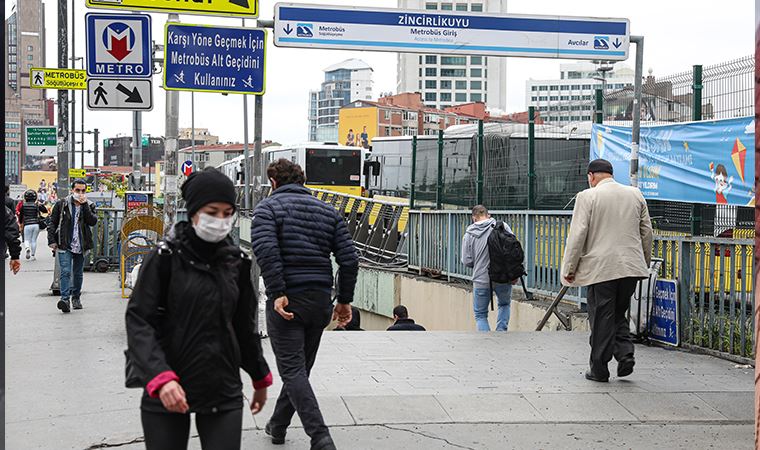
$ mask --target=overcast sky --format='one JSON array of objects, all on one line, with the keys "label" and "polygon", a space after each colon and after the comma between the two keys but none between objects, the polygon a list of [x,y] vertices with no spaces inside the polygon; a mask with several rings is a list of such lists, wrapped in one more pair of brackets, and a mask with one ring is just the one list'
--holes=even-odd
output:
[{"label": "overcast sky", "polygon": [[[644,72],[651,68],[657,77],[690,69],[693,64],[707,65],[751,54],[754,48],[754,9],[751,1],[699,2],[692,0],[641,0],[633,2],[586,0],[509,0],[509,13],[565,15],[628,18],[631,23],[631,33],[645,36]],[[358,52],[277,48],[271,45],[271,34],[267,50],[267,91],[264,97],[264,138],[286,143],[303,142],[307,137],[308,90],[318,89],[325,76],[321,69],[349,58],[360,58],[374,68],[375,93],[396,90],[396,53]],[[243,96],[197,93],[195,97],[195,126],[208,129],[225,141],[243,141]],[[520,58],[510,58],[507,65],[508,112],[525,111],[525,82],[529,79],[558,78],[560,63],[570,61]],[[131,113],[85,111],[85,129],[99,128],[103,137],[131,134]],[[163,135],[165,126],[164,109],[165,91],[160,88],[160,76],[154,76],[154,110],[143,114],[143,134]],[[57,1],[46,0],[47,48],[47,67],[57,67]],[[313,4],[354,5],[382,7],[396,7],[396,0],[309,0]],[[76,55],[84,54],[84,15],[87,11],[82,0],[75,0],[77,20],[76,27]],[[180,15],[181,22],[234,26],[242,24],[240,19]],[[180,97],[180,127],[189,127],[191,123],[190,93],[181,92]],[[163,42],[163,28],[167,14],[153,14],[153,40]],[[272,19],[274,2],[261,1],[261,19]],[[249,97],[249,137],[253,140],[253,97]],[[627,64],[633,67],[633,46]],[[81,108],[77,103],[77,122],[79,127]],[[55,91],[48,91],[48,96],[55,97]]]}]

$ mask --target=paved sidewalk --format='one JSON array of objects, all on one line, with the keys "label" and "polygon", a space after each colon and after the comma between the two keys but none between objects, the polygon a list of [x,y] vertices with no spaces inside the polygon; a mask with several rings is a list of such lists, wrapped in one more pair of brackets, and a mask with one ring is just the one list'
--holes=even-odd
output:
[{"label": "paved sidewalk", "polygon": [[[716,358],[657,348],[637,347],[637,366],[633,376],[598,385],[582,378],[588,356],[587,334],[558,332],[489,334],[438,332],[327,332],[314,372],[313,384],[337,444],[340,449],[388,449],[631,448],[753,448],[753,371]],[[7,342],[6,445],[12,449],[89,449],[116,446],[125,449],[142,449],[138,407],[140,392],[123,388],[124,310],[126,301],[119,298],[117,275],[85,272],[83,310],[64,315],[55,308],[56,298],[49,295],[53,261],[46,249],[40,248],[37,262],[23,261],[22,273],[14,277],[7,273]],[[260,430],[274,406],[271,402],[260,416],[245,415],[243,448],[272,449],[308,449],[308,439],[296,423],[285,446],[272,446]],[[271,366],[275,365],[268,342],[264,344]],[[275,399],[280,385],[277,379],[270,396]],[[196,437],[190,448],[201,448]]]}]

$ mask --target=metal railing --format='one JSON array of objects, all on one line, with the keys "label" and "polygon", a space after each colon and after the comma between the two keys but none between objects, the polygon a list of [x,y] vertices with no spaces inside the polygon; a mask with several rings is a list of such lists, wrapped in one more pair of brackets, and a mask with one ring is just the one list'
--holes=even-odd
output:
[{"label": "metal railing", "polygon": [[[678,280],[680,292],[680,318],[682,343],[742,357],[753,356],[754,304],[753,241],[748,239],[705,238],[656,234],[652,256],[663,259],[658,277]],[[507,223],[523,245],[526,256],[527,286],[535,292],[554,297],[561,289],[560,269],[572,213],[568,211],[493,211],[492,216]],[[467,227],[471,222],[471,213],[467,211],[411,211],[409,215],[408,246],[409,268],[425,274],[444,277],[448,279],[471,280],[472,271],[461,263],[461,241]],[[565,298],[576,302],[579,306],[585,302],[585,289],[570,289]]]}]

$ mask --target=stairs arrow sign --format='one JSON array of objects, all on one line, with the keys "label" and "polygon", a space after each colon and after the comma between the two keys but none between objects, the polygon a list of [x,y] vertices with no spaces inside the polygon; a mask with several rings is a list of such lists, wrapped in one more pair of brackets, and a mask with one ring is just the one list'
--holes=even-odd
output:
[{"label": "stairs arrow sign", "polygon": [[127,95],[126,103],[142,103],[143,100],[139,92],[137,87],[134,87],[132,91],[131,91],[126,87],[119,83],[116,88],[118,90],[126,95]]},{"label": "stairs arrow sign", "polygon": [[289,23],[286,28],[283,28],[283,30],[288,36],[293,30],[292,28]]},{"label": "stairs arrow sign", "polygon": [[622,44],[622,42],[618,39],[620,38],[616,38],[613,44],[615,48],[619,48]]}]

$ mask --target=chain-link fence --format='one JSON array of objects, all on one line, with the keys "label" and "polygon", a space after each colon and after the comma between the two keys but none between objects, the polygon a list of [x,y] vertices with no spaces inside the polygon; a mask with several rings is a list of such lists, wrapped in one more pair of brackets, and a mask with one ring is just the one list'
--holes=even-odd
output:
[{"label": "chain-link fence", "polygon": [[[596,121],[612,125],[631,126],[634,106],[633,83],[621,83],[619,78],[606,79],[600,75],[599,83],[586,85],[582,80],[561,85],[548,85],[546,93],[538,92],[536,98],[548,101],[536,108],[534,124],[484,123],[481,131],[477,125],[451,126],[442,136],[407,139],[402,143],[414,160],[408,166],[395,180],[382,186],[384,195],[406,197],[413,191],[412,205],[416,208],[459,209],[482,203],[492,209],[519,209],[552,210],[571,209],[575,194],[587,187],[585,169],[589,160],[592,124]],[[691,70],[659,78],[651,73],[642,80],[641,122],[643,127],[684,121],[722,119],[747,116],[753,112],[753,57],[746,57],[709,66],[694,66]],[[749,236],[754,226],[752,208],[723,205],[696,204],[658,200],[649,200],[650,212],[656,227],[664,234],[699,235],[743,238]],[[589,88],[599,87],[596,95],[589,95]],[[408,172],[411,182],[402,174]],[[416,141],[416,149],[410,149]]]}]

